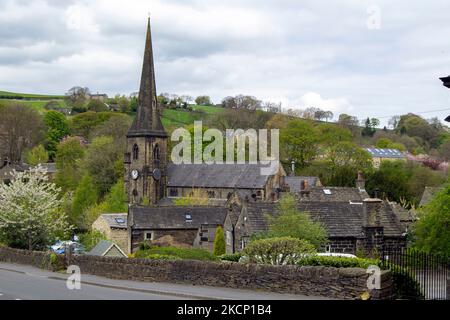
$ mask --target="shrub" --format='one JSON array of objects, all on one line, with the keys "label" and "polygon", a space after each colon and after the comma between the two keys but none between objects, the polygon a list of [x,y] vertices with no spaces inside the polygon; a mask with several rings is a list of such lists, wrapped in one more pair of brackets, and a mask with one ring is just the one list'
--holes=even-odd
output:
[{"label": "shrub", "polygon": [[179,260],[182,259],[177,256],[172,255],[156,254],[149,254],[145,256],[145,259],[160,260]]},{"label": "shrub", "polygon": [[224,254],[220,256],[220,260],[224,261],[239,262],[239,261],[242,256],[242,254],[240,253],[237,253],[233,254]]},{"label": "shrub", "polygon": [[326,256],[310,255],[302,258],[297,261],[297,265],[302,266],[322,266],[340,268],[360,268],[367,269],[370,265],[374,265],[379,266],[381,261],[375,259],[357,258],[338,257]]},{"label": "shrub", "polygon": [[203,249],[195,248],[187,248],[165,247],[152,247],[145,250],[138,250],[135,255],[136,258],[146,258],[155,254],[168,256],[172,256],[177,257],[181,259],[194,260],[198,260],[213,261],[218,259],[208,251]]},{"label": "shrub", "polygon": [[218,226],[216,230],[213,248],[213,252],[215,256],[220,256],[226,253],[226,246],[224,232],[222,227],[220,226]]},{"label": "shrub", "polygon": [[100,231],[96,230],[92,230],[90,231],[79,235],[79,241],[85,248],[87,252],[91,250],[94,247],[102,240],[106,240],[107,238],[105,234]]},{"label": "shrub", "polygon": [[248,257],[250,263],[257,263],[277,265],[293,264],[300,258],[306,254],[315,253],[315,247],[307,241],[288,237],[281,237],[279,238],[273,238],[263,239],[251,242],[248,245],[242,253]]}]

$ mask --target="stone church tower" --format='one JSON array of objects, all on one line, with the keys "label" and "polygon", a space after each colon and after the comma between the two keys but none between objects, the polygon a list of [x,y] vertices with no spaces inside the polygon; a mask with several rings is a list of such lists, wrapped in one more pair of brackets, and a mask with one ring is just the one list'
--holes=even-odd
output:
[{"label": "stone church tower", "polygon": [[149,18],[148,23],[144,57],[138,102],[138,106],[136,116],[127,134],[127,144],[125,156],[125,186],[129,204],[141,204],[146,200],[151,204],[156,204],[160,199],[164,197],[167,183],[167,142],[168,136],[164,129],[160,117],[157,102],[154,68],[150,22]]}]

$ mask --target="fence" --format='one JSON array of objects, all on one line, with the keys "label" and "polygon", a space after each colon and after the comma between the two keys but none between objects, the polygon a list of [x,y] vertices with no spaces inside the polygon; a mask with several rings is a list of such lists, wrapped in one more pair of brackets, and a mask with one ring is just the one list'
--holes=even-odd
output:
[{"label": "fence", "polygon": [[448,256],[440,256],[427,253],[408,248],[384,248],[381,255],[382,267],[390,270],[393,274],[397,293],[400,293],[398,298],[409,299],[442,300],[447,299],[447,283],[450,269],[449,264],[450,261]]}]

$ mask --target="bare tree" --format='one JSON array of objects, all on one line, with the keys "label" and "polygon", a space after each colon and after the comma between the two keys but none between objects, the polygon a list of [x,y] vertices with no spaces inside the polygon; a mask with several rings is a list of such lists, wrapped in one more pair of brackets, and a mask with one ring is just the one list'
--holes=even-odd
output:
[{"label": "bare tree", "polygon": [[36,145],[42,140],[44,133],[44,124],[41,115],[35,110],[27,107],[19,103],[11,103],[0,108],[0,149],[2,150],[2,154],[8,158],[11,163],[20,163],[22,160],[22,156],[23,152],[26,148],[30,148]]},{"label": "bare tree", "polygon": [[68,90],[66,94],[66,99],[69,103],[70,105],[74,105],[79,106],[84,104],[89,98],[90,92],[89,88],[86,87],[82,88],[84,87],[75,86]]}]

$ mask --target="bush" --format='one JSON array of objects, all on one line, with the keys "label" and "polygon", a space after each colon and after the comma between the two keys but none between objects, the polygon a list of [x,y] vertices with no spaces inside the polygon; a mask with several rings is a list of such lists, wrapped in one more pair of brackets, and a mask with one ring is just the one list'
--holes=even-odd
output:
[{"label": "bush", "polygon": [[[145,256],[145,259],[158,260],[179,260],[182,259],[176,256],[171,255],[157,254],[150,254]],[[134,256],[135,258],[137,257],[135,256]]]},{"label": "bush", "polygon": [[302,258],[297,261],[297,265],[302,266],[322,266],[340,268],[360,268],[367,269],[370,265],[374,265],[379,266],[381,261],[375,259],[355,258],[339,257],[325,256],[311,255]]},{"label": "bush", "polygon": [[388,268],[392,274],[394,285],[394,290],[396,299],[401,299],[420,300],[424,298],[424,296],[421,290],[420,285],[413,274],[407,269],[394,264],[389,264],[384,268]]},{"label": "bush", "polygon": [[187,248],[165,247],[151,247],[151,248],[144,250],[139,249],[134,256],[137,258],[146,258],[155,254],[160,255],[176,257],[182,259],[192,260],[196,260],[213,261],[218,259],[216,257],[208,251],[203,249],[195,248]]},{"label": "bush", "polygon": [[213,252],[215,256],[220,256],[226,253],[226,246],[224,232],[222,227],[220,225],[216,230],[213,248]]},{"label": "bush", "polygon": [[237,253],[233,254],[224,254],[220,256],[220,260],[224,261],[239,262],[239,261],[242,256],[242,254],[240,253]]},{"label": "bush", "polygon": [[105,234],[97,230],[92,230],[90,231],[79,235],[79,242],[85,247],[86,251],[87,252],[91,250],[94,247],[102,240],[106,240],[107,238]]},{"label": "bush", "polygon": [[295,264],[296,261],[306,254],[315,253],[315,247],[307,241],[289,237],[281,237],[279,238],[271,238],[254,241],[249,243],[247,247],[244,249],[243,254],[247,256],[250,263],[256,263],[278,265],[291,264]]}]

